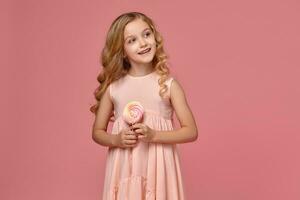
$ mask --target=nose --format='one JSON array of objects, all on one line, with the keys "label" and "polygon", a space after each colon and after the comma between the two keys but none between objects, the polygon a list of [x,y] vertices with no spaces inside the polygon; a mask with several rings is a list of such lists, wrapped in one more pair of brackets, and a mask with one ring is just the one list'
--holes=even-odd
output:
[{"label": "nose", "polygon": [[141,47],[145,46],[146,43],[142,37],[142,40],[141,38],[139,42]]}]

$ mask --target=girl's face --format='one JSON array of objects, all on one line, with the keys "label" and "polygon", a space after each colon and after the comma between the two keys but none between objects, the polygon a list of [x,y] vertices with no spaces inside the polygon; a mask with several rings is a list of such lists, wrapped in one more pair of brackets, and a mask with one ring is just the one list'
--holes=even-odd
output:
[{"label": "girl's face", "polygon": [[125,25],[124,34],[124,50],[125,55],[128,59],[131,65],[136,64],[146,64],[151,63],[155,54],[156,50],[156,43],[154,35],[151,29],[148,24],[141,19],[137,19]]}]

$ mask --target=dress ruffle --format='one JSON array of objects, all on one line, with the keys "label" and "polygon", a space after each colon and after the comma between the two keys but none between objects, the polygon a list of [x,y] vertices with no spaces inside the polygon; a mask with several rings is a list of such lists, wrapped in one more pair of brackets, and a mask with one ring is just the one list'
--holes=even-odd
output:
[{"label": "dress ruffle", "polygon": [[106,198],[109,200],[128,200],[132,199],[149,200],[155,200],[155,193],[154,189],[150,189],[147,185],[147,180],[145,177],[141,176],[133,176],[122,179],[117,185],[116,184],[113,188],[109,193],[109,197]]}]

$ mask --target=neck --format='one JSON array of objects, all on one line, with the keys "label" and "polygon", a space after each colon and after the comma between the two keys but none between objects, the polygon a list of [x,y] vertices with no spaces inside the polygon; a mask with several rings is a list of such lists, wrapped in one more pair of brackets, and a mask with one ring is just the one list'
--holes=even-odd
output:
[{"label": "neck", "polygon": [[131,67],[128,72],[128,74],[135,76],[143,76],[152,72],[153,71],[153,67],[151,63],[147,64],[133,65],[131,65]]}]

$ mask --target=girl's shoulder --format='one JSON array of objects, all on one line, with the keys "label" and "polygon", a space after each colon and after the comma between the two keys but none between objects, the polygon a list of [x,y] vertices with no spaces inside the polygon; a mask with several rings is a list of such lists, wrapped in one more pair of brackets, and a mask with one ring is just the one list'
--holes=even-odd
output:
[{"label": "girl's shoulder", "polygon": [[112,82],[108,85],[109,94],[112,100],[114,99],[114,93],[116,89],[118,86],[119,83],[120,85],[120,79],[119,79],[117,80],[116,80]]},{"label": "girl's shoulder", "polygon": [[169,87],[174,79],[175,79],[173,75],[169,75],[166,81],[166,83]]},{"label": "girl's shoulder", "polygon": [[171,89],[172,83],[176,80],[175,76],[174,76],[171,74],[170,73],[164,83],[167,87],[167,95],[169,98],[171,93]]},{"label": "girl's shoulder", "polygon": [[110,83],[108,87],[118,87],[120,84],[121,86],[124,81],[125,77],[122,77],[118,79],[113,81],[113,82]]},{"label": "girl's shoulder", "polygon": [[171,89],[171,85],[175,82],[178,82],[177,79],[176,75],[170,74],[169,75],[166,81],[167,82],[165,82],[169,89],[170,87]]}]

